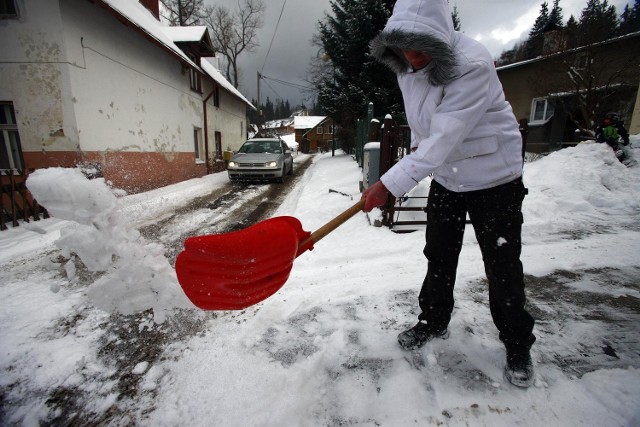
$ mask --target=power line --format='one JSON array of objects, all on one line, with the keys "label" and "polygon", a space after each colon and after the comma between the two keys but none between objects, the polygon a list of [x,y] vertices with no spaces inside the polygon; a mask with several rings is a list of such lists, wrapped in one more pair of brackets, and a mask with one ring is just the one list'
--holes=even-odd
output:
[{"label": "power line", "polygon": [[262,79],[269,80],[273,81],[280,84],[294,88],[299,89],[308,90],[313,88],[311,87],[298,84],[281,80],[261,75]]},{"label": "power line", "polygon": [[277,32],[281,18],[282,18],[283,13],[287,0],[284,0],[282,8],[272,38],[269,48],[262,67],[261,71],[263,71],[267,60]]},{"label": "power line", "polygon": [[281,95],[278,94],[269,83],[265,81],[265,83],[273,92],[276,96],[277,98],[284,99]]}]

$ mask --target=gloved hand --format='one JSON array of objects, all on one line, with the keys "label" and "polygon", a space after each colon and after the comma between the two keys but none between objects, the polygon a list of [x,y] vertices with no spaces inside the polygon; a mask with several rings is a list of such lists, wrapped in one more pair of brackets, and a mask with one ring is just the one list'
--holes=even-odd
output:
[{"label": "gloved hand", "polygon": [[381,181],[379,181],[374,184],[368,187],[363,193],[361,199],[365,199],[365,205],[363,209],[364,212],[370,212],[373,208],[381,206],[386,202],[389,194],[389,192]]}]

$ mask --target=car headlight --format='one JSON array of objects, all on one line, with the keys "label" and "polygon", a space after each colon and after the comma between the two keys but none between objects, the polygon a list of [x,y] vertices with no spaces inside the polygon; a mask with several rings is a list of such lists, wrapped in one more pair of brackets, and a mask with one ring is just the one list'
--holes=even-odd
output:
[{"label": "car headlight", "polygon": [[271,161],[273,162],[268,162],[266,163],[266,167],[274,168],[277,167],[277,162],[275,161]]},{"label": "car headlight", "polygon": [[234,161],[230,161],[228,164],[228,168],[229,167],[233,168],[238,167],[238,163]]}]

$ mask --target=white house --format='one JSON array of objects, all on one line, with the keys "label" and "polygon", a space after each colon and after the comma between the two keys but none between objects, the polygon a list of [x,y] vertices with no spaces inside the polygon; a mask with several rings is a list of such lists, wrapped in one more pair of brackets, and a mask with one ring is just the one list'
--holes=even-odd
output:
[{"label": "white house", "polygon": [[6,5],[0,12],[0,113],[0,169],[23,169],[90,164],[117,188],[138,192],[201,176],[223,167],[222,151],[237,149],[246,138],[247,128],[246,108],[251,103],[226,80],[206,58],[215,56],[207,27],[169,27],[159,22],[159,0],[5,0]]}]

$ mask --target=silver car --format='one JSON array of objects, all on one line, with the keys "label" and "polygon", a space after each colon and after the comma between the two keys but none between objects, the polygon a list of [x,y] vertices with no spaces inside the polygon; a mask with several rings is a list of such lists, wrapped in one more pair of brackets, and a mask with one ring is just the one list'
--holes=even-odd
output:
[{"label": "silver car", "polygon": [[227,167],[229,178],[232,182],[240,180],[276,180],[283,183],[285,175],[291,175],[293,172],[293,160],[292,153],[288,146],[281,139],[275,138],[257,138],[247,140],[229,162]]}]

